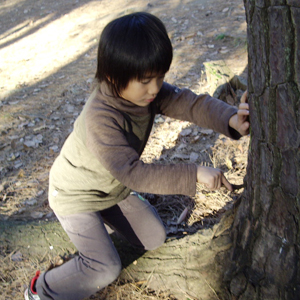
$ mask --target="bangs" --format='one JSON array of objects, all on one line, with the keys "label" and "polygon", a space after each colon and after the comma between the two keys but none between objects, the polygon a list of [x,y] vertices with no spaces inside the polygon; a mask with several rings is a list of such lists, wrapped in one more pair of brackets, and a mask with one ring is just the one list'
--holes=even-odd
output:
[{"label": "bangs", "polygon": [[134,79],[141,80],[144,78],[149,76],[153,77],[157,75],[162,75],[168,72],[172,61],[172,56],[164,49],[159,49],[154,45],[153,50],[147,44],[147,51],[140,50],[137,54],[137,59],[133,59],[132,62],[128,68],[128,75],[130,74],[131,79],[136,78]]},{"label": "bangs", "polygon": [[[141,79],[145,77],[146,74],[164,74],[169,70],[172,59],[172,47],[168,37],[166,40],[164,35],[159,36],[160,31],[154,37],[151,31],[149,32],[140,29],[144,28],[137,28],[140,30],[133,30],[136,32],[131,32],[124,41],[124,53],[127,57],[128,71],[131,78]],[[127,41],[131,41],[128,44]]]}]

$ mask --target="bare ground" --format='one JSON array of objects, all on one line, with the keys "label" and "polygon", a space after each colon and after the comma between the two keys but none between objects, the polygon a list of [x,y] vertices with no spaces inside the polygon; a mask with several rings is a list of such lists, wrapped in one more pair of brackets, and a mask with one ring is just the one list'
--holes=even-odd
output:
[{"label": "bare ground", "polygon": [[[56,220],[47,202],[48,173],[51,166],[89,94],[95,70],[97,45],[100,33],[104,25],[114,18],[135,11],[145,10],[160,17],[166,25],[174,47],[174,60],[166,80],[181,87],[188,87],[197,93],[214,92],[215,87],[205,71],[204,63],[223,60],[233,73],[244,78],[247,64],[246,41],[246,27],[243,3],[237,0],[224,2],[219,0],[129,1],[85,1],[1,0],[0,5],[0,132],[0,222],[37,220],[36,221]],[[176,162],[196,162],[221,168],[232,183],[242,185],[247,162],[248,137],[235,141],[189,123],[158,116],[147,146],[142,157],[145,162],[165,163]],[[224,189],[214,192],[205,190],[203,186],[199,186],[196,197],[145,195],[156,206],[166,225],[169,237],[188,235],[200,229],[209,228],[219,221],[221,215],[230,208],[242,190],[230,193]],[[0,252],[0,299],[23,299],[23,291],[36,269],[46,269],[52,257],[31,258],[8,246],[10,241],[1,239]],[[142,284],[136,283],[116,282],[97,295],[93,299],[176,299],[166,292],[150,290]],[[177,222],[184,210],[188,213],[182,222]]]}]

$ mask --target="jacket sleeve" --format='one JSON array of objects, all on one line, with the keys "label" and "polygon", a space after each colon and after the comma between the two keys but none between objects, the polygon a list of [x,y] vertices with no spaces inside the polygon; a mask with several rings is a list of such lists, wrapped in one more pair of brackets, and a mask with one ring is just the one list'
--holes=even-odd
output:
[{"label": "jacket sleeve", "polygon": [[233,115],[237,113],[237,108],[230,105],[218,99],[212,97],[206,94],[197,95],[188,89],[180,89],[165,82],[157,98],[158,113],[177,119],[188,121],[201,127],[213,129],[215,131],[224,134],[229,137],[234,139],[238,139],[242,136],[238,132],[229,126],[229,120]]},{"label": "jacket sleeve", "polygon": [[166,165],[152,164],[147,164],[140,160],[139,154],[130,146],[124,134],[122,126],[122,120],[121,116],[115,116],[113,112],[101,110],[92,110],[86,117],[86,130],[87,134],[86,139],[86,145],[89,151],[93,153],[103,166],[116,179],[125,186],[138,192],[161,194],[181,194],[193,196],[196,192],[196,188],[197,168],[195,164],[170,164]]}]

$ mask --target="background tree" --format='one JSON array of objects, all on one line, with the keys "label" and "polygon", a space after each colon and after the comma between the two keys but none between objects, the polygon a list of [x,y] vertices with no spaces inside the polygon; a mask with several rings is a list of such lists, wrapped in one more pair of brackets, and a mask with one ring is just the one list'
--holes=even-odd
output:
[{"label": "background tree", "polygon": [[252,130],[245,191],[236,215],[232,232],[233,242],[233,247],[230,258],[233,262],[227,279],[230,285],[230,291],[238,299],[299,299],[300,291],[300,190],[299,186],[300,174],[300,58],[300,0],[245,0],[248,29],[248,50],[249,60],[248,85],[251,121]]}]

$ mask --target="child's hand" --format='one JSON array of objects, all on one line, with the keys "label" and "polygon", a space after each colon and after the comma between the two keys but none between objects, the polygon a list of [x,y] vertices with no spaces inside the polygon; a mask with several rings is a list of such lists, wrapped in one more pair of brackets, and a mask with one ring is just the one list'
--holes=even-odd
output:
[{"label": "child's hand", "polygon": [[229,126],[236,130],[237,131],[243,136],[249,134],[249,129],[250,125],[249,120],[249,105],[247,99],[247,91],[244,93],[241,98],[241,102],[238,108],[238,112],[230,118],[229,122]]},{"label": "child's hand", "polygon": [[213,190],[215,189],[219,189],[222,185],[223,184],[229,191],[233,191],[233,187],[232,186],[225,177],[222,171],[218,169],[210,167],[201,166],[197,166],[197,181],[198,183],[202,183],[208,188]]}]

